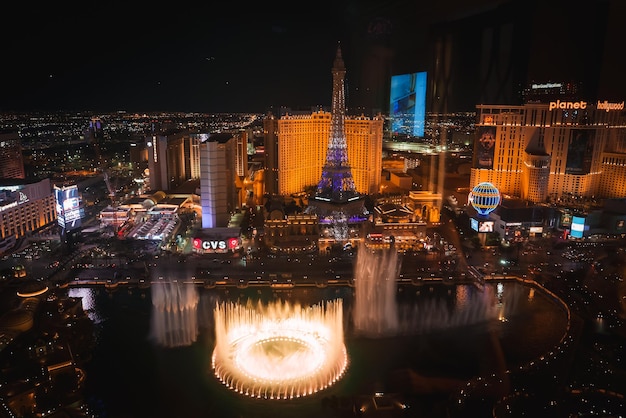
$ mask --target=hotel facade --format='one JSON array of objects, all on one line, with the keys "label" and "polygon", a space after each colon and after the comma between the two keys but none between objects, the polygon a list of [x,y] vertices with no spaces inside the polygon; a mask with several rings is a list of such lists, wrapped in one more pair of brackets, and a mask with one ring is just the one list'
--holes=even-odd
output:
[{"label": "hotel facade", "polygon": [[[318,111],[310,114],[298,115],[285,115],[279,118],[269,115],[264,122],[264,132],[266,143],[267,180],[266,187],[268,193],[286,196],[300,193],[318,184],[326,158],[331,126],[331,112]],[[372,194],[378,193],[381,181],[383,128],[384,119],[381,115],[371,118],[363,116],[345,116],[345,132],[348,160],[357,193]]]},{"label": "hotel facade", "polygon": [[518,106],[490,105],[478,105],[474,156],[470,179],[470,189],[482,182],[490,182],[498,188],[501,194],[534,203],[549,203],[558,204],[562,201],[581,198],[591,199],[626,198],[626,118],[624,114],[624,102],[610,103],[606,101],[589,102],[582,100],[566,101],[556,100],[548,103],[529,103]]},{"label": "hotel facade", "polygon": [[56,221],[56,203],[50,178],[37,181],[21,180],[3,180],[0,186],[0,252],[14,244],[17,239],[27,236],[35,231]]}]

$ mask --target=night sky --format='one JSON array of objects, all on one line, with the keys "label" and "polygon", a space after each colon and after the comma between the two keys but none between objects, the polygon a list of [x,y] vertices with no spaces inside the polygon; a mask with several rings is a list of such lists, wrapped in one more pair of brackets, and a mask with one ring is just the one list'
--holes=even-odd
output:
[{"label": "night sky", "polygon": [[387,75],[427,70],[429,57],[426,49],[429,25],[477,13],[506,0],[386,0],[380,1],[339,0],[295,3],[268,2],[253,6],[232,2],[232,6],[196,5],[185,2],[129,4],[121,2],[86,2],[69,5],[64,2],[46,2],[36,6],[25,2],[17,3],[10,15],[3,15],[11,24],[0,29],[3,41],[0,87],[0,111],[47,110],[239,112],[264,112],[273,107],[284,106],[299,109],[330,105],[332,86],[331,69],[337,45],[341,45],[347,69],[346,79],[351,96],[369,94],[379,101]]}]

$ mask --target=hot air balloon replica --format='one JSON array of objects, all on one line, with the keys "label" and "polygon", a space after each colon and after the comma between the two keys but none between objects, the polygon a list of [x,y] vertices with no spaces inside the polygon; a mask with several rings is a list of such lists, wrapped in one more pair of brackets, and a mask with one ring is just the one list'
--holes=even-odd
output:
[{"label": "hot air balloon replica", "polygon": [[472,189],[468,196],[468,201],[477,212],[477,216],[471,219],[471,228],[480,233],[493,232],[493,228],[494,222],[489,219],[489,214],[495,210],[500,203],[501,197],[499,190],[490,182],[481,182]]}]

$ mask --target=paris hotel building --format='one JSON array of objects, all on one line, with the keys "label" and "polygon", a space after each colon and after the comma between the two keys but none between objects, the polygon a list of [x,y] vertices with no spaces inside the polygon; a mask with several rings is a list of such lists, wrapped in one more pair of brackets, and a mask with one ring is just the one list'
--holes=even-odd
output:
[{"label": "paris hotel building", "polygon": [[[319,110],[308,114],[287,114],[281,117],[276,117],[270,114],[264,119],[264,132],[266,159],[266,192],[283,196],[298,194],[318,184],[326,159],[331,123],[331,112]],[[348,159],[357,192],[364,194],[373,194],[378,193],[381,181],[382,159],[383,125],[384,120],[381,114],[373,117],[357,116],[346,116],[344,123]]]},{"label": "paris hotel building", "polygon": [[514,197],[537,204],[542,203],[558,204],[566,199],[579,198],[613,199],[626,197],[626,118],[624,114],[624,102],[572,100],[556,100],[543,103],[528,103],[517,106],[491,105],[478,105],[474,157],[470,179],[470,189],[482,182],[490,182],[497,187],[502,195]]}]

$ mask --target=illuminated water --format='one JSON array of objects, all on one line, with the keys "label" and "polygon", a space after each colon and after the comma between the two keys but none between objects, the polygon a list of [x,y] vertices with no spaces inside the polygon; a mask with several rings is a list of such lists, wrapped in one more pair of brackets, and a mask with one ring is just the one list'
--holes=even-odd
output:
[{"label": "illuminated water", "polygon": [[353,317],[355,332],[367,336],[378,336],[395,335],[398,330],[398,313],[396,299],[396,282],[401,266],[397,251],[393,249],[385,251],[374,251],[362,250],[358,252],[354,273],[355,291],[355,304]]},{"label": "illuminated water", "polygon": [[[454,305],[450,305],[450,297],[398,298],[397,280],[401,267],[401,259],[395,249],[379,251],[359,251],[355,265],[355,297],[353,313],[354,330],[357,335],[368,337],[387,337],[399,335],[416,335],[453,327],[467,326],[496,319],[502,321],[514,314],[520,296],[518,291],[513,288],[504,293],[503,286],[486,286],[480,291],[461,286],[448,286],[448,292],[454,291]],[[416,294],[433,292],[433,285],[425,284],[417,289]]]},{"label": "illuminated water", "polygon": [[291,399],[310,395],[333,385],[343,374],[348,362],[343,333],[343,311],[341,298],[327,303],[308,307],[281,301],[264,304],[260,302],[255,304],[223,303],[215,309],[215,332],[216,344],[212,359],[212,365],[218,378],[229,388],[239,393],[258,398],[273,399]]},{"label": "illuminated water", "polygon": [[198,332],[198,318],[197,309],[199,298],[196,287],[177,282],[164,282],[151,285],[151,297],[153,308],[152,317],[151,335],[155,342],[166,347],[188,346],[197,340]]},{"label": "illuminated water", "polygon": [[[499,292],[497,283],[486,285],[483,291],[471,285],[442,285],[400,286],[395,290],[398,313],[398,335],[374,338],[364,337],[355,330],[352,323],[356,305],[356,288],[298,288],[288,291],[255,288],[222,290],[198,289],[195,294],[179,288],[145,289],[118,289],[112,293],[99,289],[68,289],[70,295],[82,297],[89,314],[96,321],[97,341],[92,360],[86,365],[87,379],[85,398],[97,417],[124,418],[219,417],[223,418],[342,417],[351,414],[332,402],[347,402],[349,408],[353,397],[381,390],[392,391],[396,386],[394,379],[396,370],[411,369],[423,375],[470,379],[485,372],[482,367],[490,361],[483,350],[491,326],[485,321],[473,321],[490,300],[495,311],[502,349],[510,367],[533,360],[551,349],[562,337],[567,320],[562,311],[546,296],[520,284],[507,281]],[[334,385],[309,396],[277,401],[272,401],[244,396],[225,386],[215,375],[211,358],[217,346],[215,312],[216,306],[227,306],[231,303],[246,307],[248,300],[265,305],[287,301],[307,307],[342,299],[344,342],[349,365]],[[180,307],[193,305],[195,300],[196,323],[184,317],[191,311]],[[167,346],[164,341],[185,341],[189,344]],[[156,306],[172,306],[177,297],[177,309],[161,310]],[[176,335],[181,339],[166,338],[156,339],[156,335]],[[423,411],[425,406],[414,405],[413,411]],[[422,416],[440,417],[433,412]],[[169,329],[160,334],[156,329]]]}]

